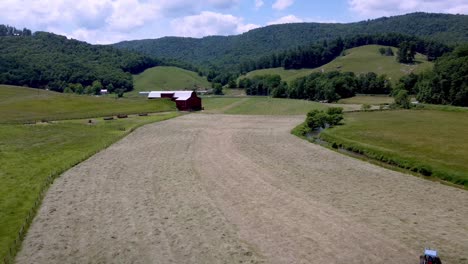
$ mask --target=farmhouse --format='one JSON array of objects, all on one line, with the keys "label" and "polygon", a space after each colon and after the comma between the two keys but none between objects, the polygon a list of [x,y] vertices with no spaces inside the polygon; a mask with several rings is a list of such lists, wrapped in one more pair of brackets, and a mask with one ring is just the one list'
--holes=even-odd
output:
[{"label": "farmhouse", "polygon": [[148,99],[169,98],[177,103],[176,105],[179,111],[187,111],[202,110],[202,104],[201,100],[194,91],[153,91],[149,92],[143,92],[139,94],[148,94]]}]

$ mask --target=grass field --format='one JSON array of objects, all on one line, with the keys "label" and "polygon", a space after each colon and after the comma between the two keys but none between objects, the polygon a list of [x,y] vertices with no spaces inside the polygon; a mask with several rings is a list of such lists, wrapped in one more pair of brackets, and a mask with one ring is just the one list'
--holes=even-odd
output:
[{"label": "grass field", "polygon": [[228,88],[224,88],[223,90],[223,94],[226,96],[246,96],[245,89],[241,89],[233,88],[235,89]]},{"label": "grass field", "polygon": [[146,70],[142,73],[134,76],[134,91],[126,94],[130,96],[137,96],[139,91],[160,90],[190,90],[194,88],[208,88],[212,86],[205,78],[200,76],[195,72],[190,71],[176,67],[157,66]]},{"label": "grass field", "polygon": [[288,99],[284,99],[265,97],[207,97],[203,99],[204,112],[211,113],[237,114],[244,115],[304,115],[309,111],[313,109],[326,109],[327,105],[322,104],[315,102],[303,100]]},{"label": "grass field", "polygon": [[[256,75],[273,74],[279,74],[283,80],[289,82],[297,78],[306,76],[313,72],[318,72],[323,70],[326,72],[336,70],[347,72],[349,71],[357,74],[370,72],[374,72],[378,74],[386,74],[392,81],[396,81],[404,75],[413,72],[418,73],[432,67],[433,63],[427,61],[422,54],[416,54],[416,63],[413,65],[409,65],[397,63],[394,56],[383,56],[379,54],[378,49],[384,46],[376,45],[368,45],[346,50],[346,56],[342,56],[323,66],[313,69],[287,70],[280,68],[266,69],[253,71],[247,74],[247,77],[251,77]],[[393,48],[395,55],[397,50],[398,49]]]},{"label": "grass field", "polygon": [[373,158],[407,169],[415,171],[468,187],[468,112],[464,111],[402,110],[398,111],[372,112],[349,113],[345,115],[345,125],[325,130],[319,136],[331,143],[335,143],[353,151],[361,153]]},{"label": "grass field", "polygon": [[164,100],[152,101],[121,98],[119,99],[108,97],[100,97],[59,93],[37,89],[0,85],[0,123],[19,123],[32,121],[49,120],[60,120],[99,117],[120,114],[133,114],[145,112],[154,112],[171,111],[175,110],[175,106],[173,102]]},{"label": "grass field", "polygon": [[173,112],[152,115],[144,117],[134,117],[109,121],[97,119],[93,125],[87,124],[87,120],[62,121],[57,123],[30,125],[16,125],[10,124],[0,125],[0,225],[0,256],[2,260],[17,234],[28,212],[32,208],[47,177],[52,173],[60,173],[76,164],[121,138],[135,128],[144,124],[164,120],[179,115]]},{"label": "grass field", "polygon": [[344,104],[364,104],[375,105],[386,104],[390,104],[394,102],[394,98],[386,95],[357,95],[355,96],[350,98],[340,99],[337,103]]}]

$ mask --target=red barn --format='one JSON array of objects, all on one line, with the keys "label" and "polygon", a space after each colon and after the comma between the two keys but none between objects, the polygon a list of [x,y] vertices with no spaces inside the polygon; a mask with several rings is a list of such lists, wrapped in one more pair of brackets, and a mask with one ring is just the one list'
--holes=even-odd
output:
[{"label": "red barn", "polygon": [[194,111],[201,110],[202,108],[201,98],[197,96],[196,92],[192,91],[152,91],[148,93],[148,99],[166,98],[170,98],[171,100],[175,101],[177,106],[178,110],[183,111]]}]

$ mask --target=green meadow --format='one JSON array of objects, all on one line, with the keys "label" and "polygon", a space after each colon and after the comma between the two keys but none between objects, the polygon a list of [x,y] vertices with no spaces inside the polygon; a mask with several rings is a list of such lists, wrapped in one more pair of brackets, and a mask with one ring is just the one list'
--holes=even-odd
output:
[{"label": "green meadow", "polygon": [[119,98],[119,99],[108,96],[101,96],[101,97],[85,95],[66,94],[36,89],[19,87],[15,86],[0,85],[0,123],[19,123],[41,121],[89,118],[95,117],[110,116],[120,114],[129,114],[148,113],[168,111],[175,111],[175,104],[169,100],[161,100],[155,101]]},{"label": "green meadow", "polygon": [[228,114],[251,115],[304,115],[312,109],[326,109],[327,105],[311,101],[291,99],[284,99],[258,96],[260,97],[206,97],[202,99],[204,107],[206,113],[221,113]]},{"label": "green meadow", "polygon": [[338,103],[343,104],[364,104],[373,105],[390,104],[394,103],[394,98],[390,96],[386,95],[356,95],[356,96],[339,100]]},{"label": "green meadow", "polygon": [[346,149],[363,154],[369,157],[428,176],[468,187],[468,111],[404,110],[396,111],[360,112],[345,114],[344,125],[327,129],[321,132],[320,137],[336,146],[340,146]]}]

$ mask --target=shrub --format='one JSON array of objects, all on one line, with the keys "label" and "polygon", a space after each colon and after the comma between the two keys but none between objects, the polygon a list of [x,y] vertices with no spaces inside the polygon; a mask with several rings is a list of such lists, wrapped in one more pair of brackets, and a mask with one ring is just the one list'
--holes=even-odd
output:
[{"label": "shrub", "polygon": [[366,111],[370,110],[371,109],[371,105],[367,104],[362,104],[361,106],[361,110]]},{"label": "shrub", "polygon": [[327,109],[327,111],[326,112],[317,110],[315,109],[311,111],[307,114],[306,122],[305,122],[308,127],[312,130],[315,130],[319,128],[325,128],[327,124],[331,126],[338,125],[343,119],[343,108],[339,107],[334,107]]},{"label": "shrub", "polygon": [[407,109],[409,109],[411,106],[410,95],[409,97],[408,91],[404,90],[399,90],[395,97],[395,104],[400,107]]}]

